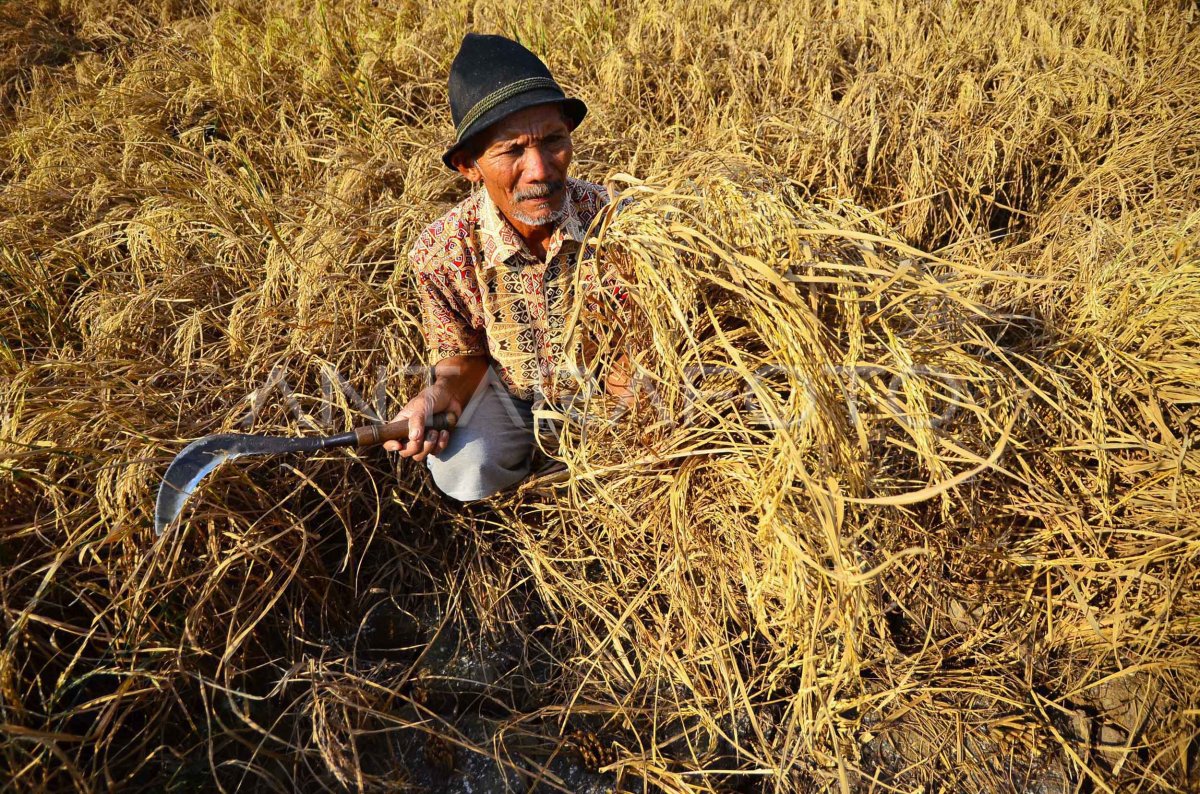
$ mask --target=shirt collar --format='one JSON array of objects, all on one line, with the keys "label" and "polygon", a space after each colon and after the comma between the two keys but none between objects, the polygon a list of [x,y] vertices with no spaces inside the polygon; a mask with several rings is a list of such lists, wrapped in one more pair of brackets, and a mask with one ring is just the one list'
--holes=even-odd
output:
[{"label": "shirt collar", "polygon": [[[484,267],[494,267],[518,254],[531,262],[535,259],[520,236],[492,201],[486,188],[481,187],[480,191],[478,232],[484,256]],[[566,215],[555,229],[547,245],[547,261],[557,255],[568,240],[581,245],[585,238],[585,232],[579,219],[575,204],[571,197],[570,182],[565,188]]]}]

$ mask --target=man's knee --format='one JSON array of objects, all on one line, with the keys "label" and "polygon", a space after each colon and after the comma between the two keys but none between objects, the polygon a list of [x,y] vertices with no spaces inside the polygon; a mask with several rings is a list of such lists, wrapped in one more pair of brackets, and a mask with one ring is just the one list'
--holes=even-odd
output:
[{"label": "man's knee", "polygon": [[437,489],[447,496],[463,502],[468,502],[483,499],[493,495],[504,488],[484,473],[484,465],[469,467],[436,467],[431,464],[430,469],[432,480]]},{"label": "man's knee", "polygon": [[523,445],[519,448],[495,449],[494,445],[483,444],[466,446],[447,458],[428,457],[427,462],[434,483],[441,492],[460,501],[473,501],[489,497],[517,483],[529,474],[529,445]]}]

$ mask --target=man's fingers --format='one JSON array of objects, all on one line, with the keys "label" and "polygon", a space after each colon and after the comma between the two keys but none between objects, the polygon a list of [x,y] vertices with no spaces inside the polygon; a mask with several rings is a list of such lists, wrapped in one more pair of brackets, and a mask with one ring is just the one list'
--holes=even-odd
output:
[{"label": "man's fingers", "polygon": [[[385,449],[392,452],[399,452],[402,457],[410,457],[417,461],[422,461],[430,454],[446,450],[449,438],[449,431],[426,430],[425,425],[432,413],[436,400],[432,399],[430,394],[425,393],[412,400],[392,421],[395,422],[408,420],[408,437],[406,441],[389,441],[384,444]],[[451,409],[457,406],[452,404]]]},{"label": "man's fingers", "polygon": [[387,451],[400,453],[401,457],[412,457],[421,453],[424,449],[426,443],[423,437],[424,433],[424,427],[425,413],[420,410],[413,410],[407,409],[398,414],[393,418],[392,422],[408,421],[409,437],[404,441],[394,440],[385,442],[384,447]]},{"label": "man's fingers", "polygon": [[421,443],[405,442],[395,440],[385,442],[384,447],[387,451],[394,452],[398,452],[403,457],[410,457],[421,449]]},{"label": "man's fingers", "polygon": [[[400,441],[394,440],[389,440],[382,445],[387,452],[398,452],[403,449],[403,445]],[[409,414],[403,411],[402,411],[391,419],[389,423],[394,423],[403,421],[409,418]]]},{"label": "man's fingers", "polygon": [[413,460],[419,462],[423,461],[435,450],[437,443],[435,439],[438,434],[434,431],[429,439],[422,442],[419,447],[419,451],[412,456]]},{"label": "man's fingers", "polygon": [[414,461],[423,461],[431,454],[439,453],[445,450],[448,444],[449,436],[449,431],[431,431],[427,439],[422,442],[410,444],[410,447],[416,451],[410,453]]},{"label": "man's fingers", "polygon": [[409,439],[410,445],[418,441],[423,441],[424,437],[424,427],[426,418],[423,411],[415,411],[409,417]]}]

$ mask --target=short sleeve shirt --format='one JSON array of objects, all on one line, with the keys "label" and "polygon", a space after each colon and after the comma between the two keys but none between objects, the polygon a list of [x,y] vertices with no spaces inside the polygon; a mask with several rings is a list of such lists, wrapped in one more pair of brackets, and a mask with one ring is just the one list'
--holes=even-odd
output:
[{"label": "short sleeve shirt", "polygon": [[587,228],[610,200],[604,187],[579,180],[568,179],[566,215],[549,238],[545,260],[536,259],[482,187],[428,227],[419,236],[409,255],[416,277],[429,364],[457,355],[489,355],[501,381],[514,397],[532,401],[542,396],[554,400],[572,379],[562,377],[567,365],[565,332],[570,314],[577,310],[599,311],[599,289],[608,289],[619,302],[626,294],[615,274],[598,275],[590,247],[585,246]]}]

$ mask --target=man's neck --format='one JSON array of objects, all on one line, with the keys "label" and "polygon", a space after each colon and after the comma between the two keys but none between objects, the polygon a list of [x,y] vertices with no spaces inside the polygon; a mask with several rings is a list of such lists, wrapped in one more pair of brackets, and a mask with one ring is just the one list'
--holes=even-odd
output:
[{"label": "man's neck", "polygon": [[[513,217],[509,212],[505,211],[485,187],[481,193],[487,206],[488,227],[494,227],[497,222],[508,230],[499,236],[501,240],[508,236],[511,244],[517,242],[510,237],[519,238],[520,244],[529,255],[544,262],[551,249],[553,239],[558,231],[571,215],[569,195],[564,195],[564,205],[560,212],[561,217],[554,222],[537,225],[529,223]],[[498,234],[501,229],[493,228]]]},{"label": "man's neck", "polygon": [[[540,260],[544,260],[547,254],[550,241],[561,221],[536,225],[529,224],[513,217],[509,212],[505,211],[485,187],[485,191],[489,202],[501,219],[506,222],[521,239],[529,253]],[[570,199],[564,190],[563,200],[565,208]]]},{"label": "man's neck", "polygon": [[531,226],[519,222],[505,215],[506,219],[521,238],[530,252],[541,261],[545,259],[550,239],[555,229],[554,225]]}]

